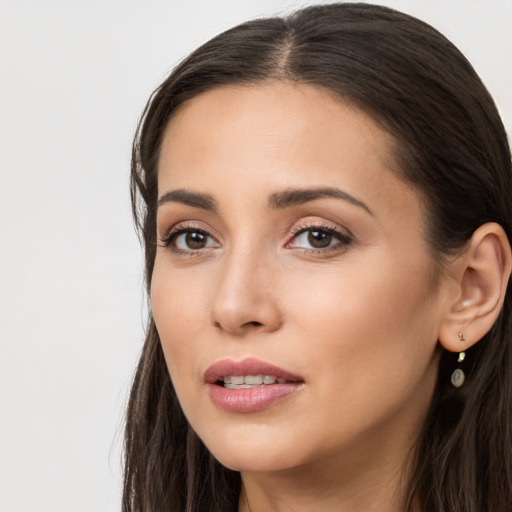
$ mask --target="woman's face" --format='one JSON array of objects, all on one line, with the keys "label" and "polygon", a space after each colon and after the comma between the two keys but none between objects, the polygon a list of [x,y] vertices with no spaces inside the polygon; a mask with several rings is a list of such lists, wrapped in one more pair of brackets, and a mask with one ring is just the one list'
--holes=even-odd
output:
[{"label": "woman's face", "polygon": [[436,276],[424,237],[424,216],[418,193],[392,172],[391,138],[366,115],[339,102],[318,88],[276,82],[255,86],[224,87],[200,95],[184,106],[171,120],[164,137],[159,164],[158,247],[151,286],[152,309],[171,377],[186,418],[215,457],[229,468],[245,471],[272,471],[314,467],[334,472],[341,463],[350,469],[380,458],[402,458],[410,447],[426,413],[436,380],[438,330],[445,306],[445,278]]}]

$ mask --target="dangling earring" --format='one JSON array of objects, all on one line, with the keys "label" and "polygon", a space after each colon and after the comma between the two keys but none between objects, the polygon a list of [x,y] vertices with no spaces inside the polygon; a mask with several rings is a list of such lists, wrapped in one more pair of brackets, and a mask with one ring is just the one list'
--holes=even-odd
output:
[{"label": "dangling earring", "polygon": [[[465,374],[461,368],[456,368],[453,372],[451,376],[451,382],[454,387],[458,388],[462,386],[465,380]],[[459,363],[463,362],[465,358],[465,351],[460,351],[457,361]],[[460,342],[466,342],[466,341],[462,332],[459,332],[458,335]]]}]

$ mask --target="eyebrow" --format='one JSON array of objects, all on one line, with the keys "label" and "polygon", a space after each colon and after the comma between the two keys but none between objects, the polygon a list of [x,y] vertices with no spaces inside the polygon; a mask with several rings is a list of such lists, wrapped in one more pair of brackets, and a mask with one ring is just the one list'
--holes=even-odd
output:
[{"label": "eyebrow", "polygon": [[[341,199],[361,208],[373,216],[373,212],[365,203],[349,194],[335,187],[321,187],[323,188],[301,189],[289,189],[276,193],[270,195],[268,202],[269,208],[274,209],[284,209],[289,207],[323,198],[330,198]],[[193,192],[183,189],[179,189],[166,192],[158,199],[158,207],[169,202],[175,202],[202,209],[214,212],[218,211],[217,204],[213,197],[208,194]]]},{"label": "eyebrow", "polygon": [[168,191],[160,197],[158,201],[158,207],[169,202],[175,202],[187,205],[192,207],[199,208],[210,211],[217,212],[217,205],[213,197],[207,194],[192,192],[182,189]]},{"label": "eyebrow", "polygon": [[269,207],[273,209],[283,209],[292,206],[323,198],[332,198],[344,200],[356,206],[360,207],[373,216],[373,212],[365,203],[349,194],[337,188],[331,187],[322,187],[324,188],[302,189],[288,189],[271,195],[269,199]]}]

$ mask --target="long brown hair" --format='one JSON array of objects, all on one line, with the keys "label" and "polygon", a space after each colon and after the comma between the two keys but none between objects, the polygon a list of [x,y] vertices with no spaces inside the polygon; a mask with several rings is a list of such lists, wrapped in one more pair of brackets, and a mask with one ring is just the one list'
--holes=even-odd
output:
[{"label": "long brown hair", "polygon": [[[511,156],[504,127],[490,95],[465,57],[442,35],[424,22],[385,7],[351,3],[311,6],[283,18],[262,19],[242,24],[213,38],[181,62],[150,98],[139,126],[133,148],[131,187],[134,218],[144,244],[148,293],[155,259],[158,158],[163,132],[171,116],[189,99],[223,84],[255,84],[270,80],[283,80],[318,86],[369,114],[396,138],[394,153],[399,175],[420,190],[428,208],[427,237],[432,254],[439,259],[460,249],[482,223],[493,221],[501,224],[512,241],[511,210],[512,187]],[[512,421],[511,300],[509,288],[501,314],[490,332],[468,352],[465,364],[466,384],[457,390],[451,386],[449,376],[456,364],[453,353],[444,352],[440,361],[438,381],[424,428],[417,443],[408,495],[408,509],[414,503],[427,512],[503,512],[512,510]],[[237,511],[241,476],[217,463],[188,424],[182,412],[168,373],[155,324],[150,316],[145,343],[133,383],[128,407],[125,438],[125,470],[123,512],[225,511]]]}]

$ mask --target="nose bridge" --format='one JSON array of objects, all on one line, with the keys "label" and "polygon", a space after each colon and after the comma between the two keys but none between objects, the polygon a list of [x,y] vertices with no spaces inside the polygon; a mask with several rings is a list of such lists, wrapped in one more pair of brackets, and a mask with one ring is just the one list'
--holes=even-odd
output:
[{"label": "nose bridge", "polygon": [[219,276],[215,295],[212,306],[212,322],[219,328],[229,333],[239,335],[255,328],[261,331],[271,332],[278,328],[280,321],[279,309],[271,286],[275,269],[272,259],[264,247],[254,247],[249,240],[242,240],[233,245],[227,252],[224,258],[222,271]]}]

